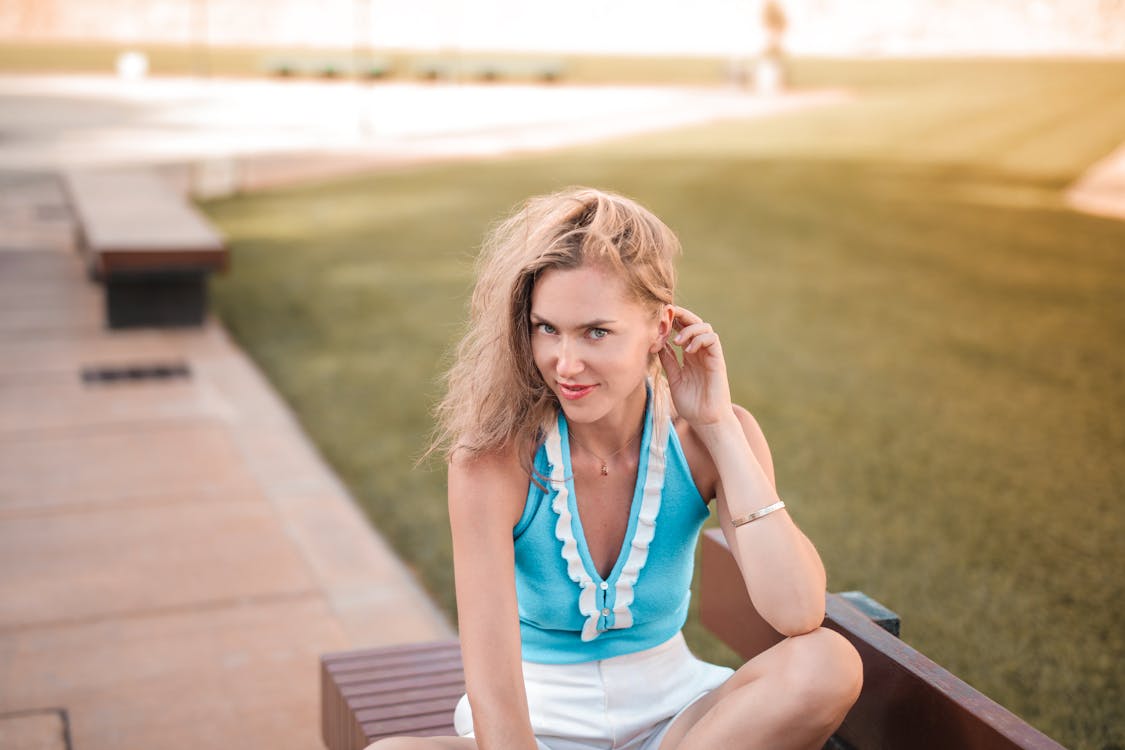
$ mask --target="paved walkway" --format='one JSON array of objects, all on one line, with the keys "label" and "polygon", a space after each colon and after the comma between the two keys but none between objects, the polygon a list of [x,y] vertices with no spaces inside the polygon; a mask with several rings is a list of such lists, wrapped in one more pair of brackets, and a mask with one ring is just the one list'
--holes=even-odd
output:
[{"label": "paved walkway", "polygon": [[[203,329],[109,332],[103,328],[102,289],[88,281],[72,243],[73,229],[62,191],[50,175],[2,173],[0,185],[0,748],[64,748],[64,728],[75,750],[138,748],[320,748],[318,654],[339,649],[450,636],[453,630],[358,510],[264,378],[213,319]],[[190,378],[108,385],[84,385],[81,372],[91,366],[185,362]]]}]

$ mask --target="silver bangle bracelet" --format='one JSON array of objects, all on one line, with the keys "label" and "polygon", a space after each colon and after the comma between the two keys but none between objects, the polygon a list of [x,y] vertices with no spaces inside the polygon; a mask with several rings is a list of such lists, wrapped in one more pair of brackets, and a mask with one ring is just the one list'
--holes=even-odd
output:
[{"label": "silver bangle bracelet", "polygon": [[775,511],[785,507],[785,503],[779,499],[779,501],[742,516],[730,519],[733,527],[737,527],[759,519]]}]

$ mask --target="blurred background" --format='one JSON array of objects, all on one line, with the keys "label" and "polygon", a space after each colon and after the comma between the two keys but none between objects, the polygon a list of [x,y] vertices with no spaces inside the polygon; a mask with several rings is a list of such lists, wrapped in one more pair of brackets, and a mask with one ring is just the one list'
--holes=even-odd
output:
[{"label": "blurred background", "polygon": [[[487,227],[527,196],[583,183],[625,193],[656,211],[682,239],[681,296],[723,335],[735,398],[757,417],[771,446],[779,492],[826,562],[830,591],[861,589],[902,616],[904,640],[1069,748],[1125,749],[1125,634],[1116,617],[1125,584],[1125,0],[785,0],[571,2],[327,0],[5,0],[0,12],[0,171],[28,174],[82,166],[150,165],[191,194],[230,241],[232,268],[213,283],[212,309],[281,394],[366,514],[451,620],[455,609],[442,463],[415,463],[425,450],[441,376],[465,316],[473,256]],[[692,612],[687,639],[702,658],[734,665],[734,656],[702,630]]]}]

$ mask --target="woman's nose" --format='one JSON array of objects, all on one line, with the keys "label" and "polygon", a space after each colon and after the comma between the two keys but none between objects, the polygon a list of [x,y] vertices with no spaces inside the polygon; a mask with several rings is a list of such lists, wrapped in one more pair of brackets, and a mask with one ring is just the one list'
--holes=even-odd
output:
[{"label": "woman's nose", "polygon": [[580,373],[584,368],[584,364],[577,352],[577,348],[573,342],[568,342],[565,340],[560,343],[558,350],[558,357],[556,363],[556,370],[559,376],[563,378],[570,378]]}]

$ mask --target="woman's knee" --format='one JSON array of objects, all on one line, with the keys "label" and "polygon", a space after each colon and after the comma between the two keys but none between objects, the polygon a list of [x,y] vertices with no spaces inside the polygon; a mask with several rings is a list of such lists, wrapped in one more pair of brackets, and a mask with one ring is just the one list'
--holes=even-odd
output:
[{"label": "woman's knee", "polygon": [[803,635],[790,638],[791,653],[787,662],[786,681],[801,705],[816,708],[828,722],[840,722],[858,698],[863,682],[863,665],[858,652],[847,639],[834,631],[822,627]]}]

